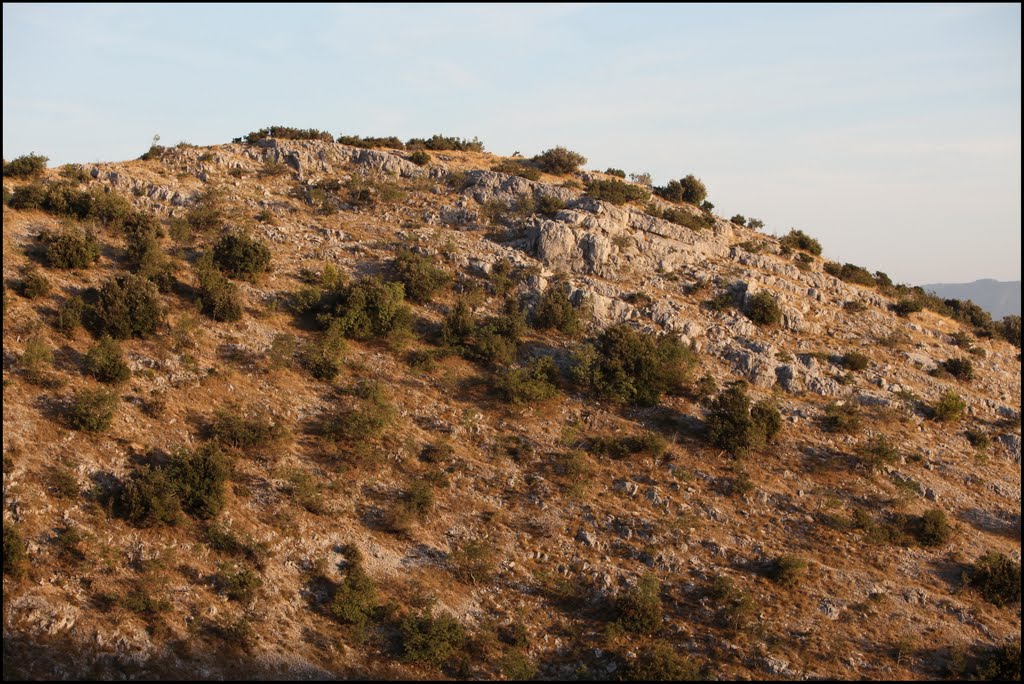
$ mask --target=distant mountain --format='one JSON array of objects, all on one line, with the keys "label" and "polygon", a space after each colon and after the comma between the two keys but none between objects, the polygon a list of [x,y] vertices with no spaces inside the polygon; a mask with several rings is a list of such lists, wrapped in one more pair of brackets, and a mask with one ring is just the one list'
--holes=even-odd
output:
[{"label": "distant mountain", "polygon": [[992,279],[982,279],[970,283],[948,284],[925,284],[923,288],[945,298],[969,299],[991,313],[997,319],[1010,314],[1021,315],[1021,281],[999,281]]}]

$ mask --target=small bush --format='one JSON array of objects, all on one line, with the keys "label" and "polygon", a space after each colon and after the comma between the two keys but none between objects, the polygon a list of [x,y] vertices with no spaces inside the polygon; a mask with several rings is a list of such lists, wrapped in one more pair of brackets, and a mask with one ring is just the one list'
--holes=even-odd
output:
[{"label": "small bush", "polygon": [[341,369],[341,356],[344,348],[342,339],[336,335],[326,334],[319,338],[309,340],[300,353],[300,361],[303,367],[316,379],[328,382],[333,380],[339,373]]},{"label": "small bush", "polygon": [[617,180],[594,180],[586,185],[586,195],[593,199],[607,201],[617,205],[621,205],[630,202],[647,201],[650,197],[650,191],[646,187]]},{"label": "small bush", "polygon": [[24,298],[33,299],[49,294],[52,288],[50,282],[43,273],[33,266],[30,266],[23,271],[23,275],[19,285],[19,292]]},{"label": "small bush", "polygon": [[541,172],[536,168],[523,161],[508,159],[504,159],[492,166],[491,170],[495,172],[518,176],[533,181],[538,181],[541,177]]},{"label": "small bush", "polygon": [[126,339],[132,337],[147,337],[154,334],[163,320],[164,314],[157,287],[152,283],[137,275],[126,275],[109,279],[99,290],[97,301],[90,308],[92,328],[99,335],[107,334],[116,339]]},{"label": "small bush", "polygon": [[263,580],[254,569],[234,564],[221,564],[214,578],[214,584],[218,591],[230,599],[241,602],[247,602],[253,599],[257,591],[263,585]]},{"label": "small bush", "polygon": [[345,337],[361,340],[376,339],[399,339],[409,333],[413,313],[405,302],[405,289],[401,283],[385,283],[373,276],[326,294],[319,307],[318,321],[325,327],[336,326],[337,331]]},{"label": "small bush", "polygon": [[999,607],[1021,603],[1021,564],[1002,553],[988,551],[975,562],[966,578],[969,585],[977,590],[989,602]]},{"label": "small bush", "polygon": [[623,170],[615,168],[609,168],[605,170],[605,174],[614,176],[622,179],[626,179],[626,172]]},{"label": "small bush", "polygon": [[4,177],[27,178],[35,177],[40,175],[46,170],[49,159],[44,156],[31,153],[16,158],[10,162],[4,161],[2,172]]},{"label": "small bush", "polygon": [[190,514],[201,519],[208,519],[217,515],[225,505],[224,486],[230,474],[229,462],[216,445],[207,444],[191,451],[182,449],[177,452],[167,466],[168,478],[174,488],[183,509]]},{"label": "small bush", "polygon": [[258,274],[269,270],[271,257],[270,249],[264,241],[254,238],[243,232],[232,232],[223,235],[213,248],[212,252],[214,264],[223,272],[231,277],[237,278],[252,279]]},{"label": "small bush", "polygon": [[661,641],[657,641],[641,648],[637,657],[630,666],[626,678],[633,681],[698,681],[702,679],[699,665],[684,656],[679,655],[676,650],[669,644]]},{"label": "small bush", "polygon": [[953,391],[948,391],[942,395],[933,409],[933,419],[939,422],[954,422],[960,419],[967,407],[966,401]]},{"label": "small bush", "polygon": [[719,576],[713,582],[710,592],[711,598],[721,605],[718,613],[718,617],[722,624],[733,631],[739,631],[745,629],[754,619],[756,611],[756,605],[748,592],[740,587],[736,586],[729,577]]},{"label": "small bush", "polygon": [[99,342],[89,349],[84,360],[85,371],[101,382],[110,383],[119,383],[125,381],[131,376],[131,372],[124,360],[124,356],[119,344],[109,336],[103,336]]},{"label": "small bush", "polygon": [[552,216],[556,214],[560,211],[566,208],[566,202],[558,197],[546,194],[540,196],[536,202],[536,211],[546,216]]},{"label": "small bush", "polygon": [[400,281],[404,286],[404,291],[410,300],[419,303],[429,302],[436,293],[450,282],[451,278],[447,272],[435,266],[433,260],[425,256],[417,254],[409,250],[401,250],[395,260],[395,270]]},{"label": "small bush", "polygon": [[841,404],[833,402],[826,406],[822,426],[827,432],[852,433],[859,431],[862,426],[863,418],[855,405],[851,403],[845,403]]},{"label": "small bush", "polygon": [[350,409],[330,416],[325,420],[322,428],[325,435],[334,440],[358,445],[381,436],[386,428],[395,420],[397,413],[383,386],[377,383],[368,382],[359,385],[355,390],[356,400],[355,405]]},{"label": "small bush", "polygon": [[809,236],[802,231],[794,229],[791,229],[789,233],[780,239],[780,246],[794,250],[800,250],[819,257],[822,253],[822,247],[819,241]]},{"label": "small bush", "polygon": [[796,588],[806,574],[808,566],[807,562],[804,558],[793,555],[783,555],[774,561],[771,572],[771,577],[774,581],[783,586],[789,588]]},{"label": "small bush", "polygon": [[209,429],[210,437],[225,447],[247,453],[267,448],[280,442],[286,434],[282,425],[273,423],[270,419],[262,415],[243,416],[235,409],[225,407],[218,410]]},{"label": "small bush", "polygon": [[673,335],[660,336],[641,332],[625,324],[618,324],[603,331],[594,345],[586,345],[574,355],[575,363],[572,373],[575,380],[596,394],[616,401],[644,405],[655,405],[663,393],[677,391],[682,388],[697,360],[695,352]]},{"label": "small bush", "polygon": [[410,663],[430,665],[440,667],[453,660],[463,649],[467,640],[465,631],[461,624],[452,617],[445,615],[433,616],[432,609],[428,608],[416,614],[409,614],[400,621],[399,628],[402,644],[403,660]]},{"label": "small bush", "polygon": [[104,390],[82,390],[73,398],[66,417],[68,426],[73,429],[88,432],[101,432],[110,427],[120,399],[116,392]]},{"label": "small bush", "polygon": [[19,364],[23,368],[30,374],[36,374],[43,370],[43,366],[50,366],[53,361],[53,353],[49,343],[45,336],[38,334],[29,338],[26,342],[24,351],[19,360]]},{"label": "small bush", "polygon": [[47,195],[47,189],[45,185],[39,182],[34,182],[15,189],[7,203],[12,209],[25,210],[41,209],[46,201]]},{"label": "small bush", "polygon": [[737,381],[724,390],[711,404],[706,422],[708,440],[713,444],[738,456],[745,455],[748,451],[762,448],[772,441],[781,430],[782,420],[777,408],[769,402],[758,402],[752,406],[749,398],[746,393],[746,383]]},{"label": "small bush", "polygon": [[1021,639],[1017,637],[1000,646],[985,650],[979,655],[976,671],[972,679],[992,681],[1020,681],[1021,673]]},{"label": "small bush", "polygon": [[46,245],[47,262],[53,267],[67,269],[87,268],[100,258],[100,247],[98,241],[93,233],[84,231],[76,227],[69,226],[54,235],[46,231],[40,236]]},{"label": "small bush", "polygon": [[409,149],[425,149],[433,151],[463,151],[482,152],[484,149],[484,144],[475,137],[471,140],[461,139],[457,137],[445,136],[439,134],[435,134],[430,138],[426,139],[414,138],[407,141],[405,146]]},{"label": "small bush", "polygon": [[270,138],[300,140],[316,140],[328,142],[333,142],[334,138],[329,132],[312,129],[301,129],[284,126],[270,126],[249,133],[244,136],[245,142],[251,144],[261,140]]},{"label": "small bush", "polygon": [[495,569],[495,553],[493,545],[487,542],[478,540],[469,540],[455,547],[450,554],[450,562],[455,575],[461,580],[475,585],[479,582],[488,582]]},{"label": "small bush", "polygon": [[923,304],[919,299],[913,298],[906,298],[900,300],[890,308],[901,317],[907,317],[912,313],[920,312],[923,308]]},{"label": "small bush", "polygon": [[782,319],[782,312],[777,302],[775,297],[766,291],[761,291],[747,298],[745,312],[746,315],[750,320],[759,325],[774,325],[779,323]]},{"label": "small bush", "polygon": [[638,435],[633,435],[621,437],[599,437],[589,440],[588,450],[594,453],[608,456],[614,459],[619,459],[639,455],[658,458],[664,453],[667,447],[667,442],[658,434],[651,432],[645,432]]},{"label": "small bush", "polygon": [[243,314],[243,306],[240,292],[237,286],[218,270],[211,267],[206,263],[197,264],[196,273],[199,283],[199,300],[203,313],[216,321],[229,322],[240,320]]},{"label": "small bush", "polygon": [[501,371],[495,380],[494,385],[507,401],[517,404],[540,402],[555,397],[558,393],[557,382],[559,373],[551,357],[545,356],[533,359],[522,367]]},{"label": "small bush", "polygon": [[660,583],[655,575],[649,574],[640,578],[635,585],[626,591],[619,599],[616,606],[619,615],[618,622],[625,629],[630,632],[640,634],[651,634],[661,627],[663,610],[660,594]]},{"label": "small bush", "polygon": [[369,621],[374,612],[377,605],[377,590],[375,584],[358,561],[350,561],[345,578],[336,586],[328,608],[330,615],[343,624],[350,624],[360,628],[364,627]]},{"label": "small bush", "polygon": [[579,167],[588,161],[585,157],[564,147],[555,147],[535,156],[533,160],[543,172],[558,175],[564,175],[576,173]]},{"label": "small bush", "polygon": [[706,187],[701,180],[690,174],[679,180],[670,180],[666,186],[654,188],[654,193],[667,200],[675,202],[685,202],[690,204],[699,205],[705,200],[707,193]]},{"label": "small bush", "polygon": [[961,358],[950,358],[940,364],[940,366],[943,370],[959,380],[967,382],[973,379],[974,375],[973,363],[969,359]]},{"label": "small bush", "polygon": [[16,526],[8,523],[3,525],[3,574],[13,577],[20,577],[24,572],[24,568],[27,558],[27,546],[23,540]]},{"label": "small bush", "polygon": [[423,150],[418,150],[409,155],[409,161],[419,166],[425,166],[431,162],[432,158],[428,153]]},{"label": "small bush", "polygon": [[1020,348],[1022,339],[1021,316],[1017,315],[1007,315],[997,325],[998,332],[1004,339],[1016,347]]},{"label": "small bush", "polygon": [[941,546],[947,544],[952,535],[953,530],[944,511],[937,509],[932,509],[925,512],[917,522],[916,537],[921,546]]},{"label": "small bush", "polygon": [[574,337],[580,333],[582,328],[582,317],[579,310],[572,303],[565,289],[557,286],[550,286],[542,293],[533,312],[532,323],[533,327],[541,330],[554,328],[567,335]]},{"label": "small bush", "polygon": [[840,365],[844,368],[851,371],[860,371],[866,369],[869,364],[869,359],[865,354],[858,352],[847,352],[840,358]]},{"label": "small bush", "polygon": [[857,451],[860,461],[871,470],[878,470],[885,465],[894,463],[898,461],[900,457],[900,453],[896,447],[894,447],[884,435],[878,435],[862,446]]},{"label": "small bush", "polygon": [[206,233],[221,227],[224,220],[224,214],[222,196],[221,192],[211,187],[209,190],[199,197],[186,213],[185,220],[192,230],[201,233]]},{"label": "small bush", "polygon": [[180,501],[177,489],[165,469],[147,466],[136,472],[122,487],[116,499],[116,513],[136,527],[149,527],[160,524],[173,525],[177,523],[180,513]]}]

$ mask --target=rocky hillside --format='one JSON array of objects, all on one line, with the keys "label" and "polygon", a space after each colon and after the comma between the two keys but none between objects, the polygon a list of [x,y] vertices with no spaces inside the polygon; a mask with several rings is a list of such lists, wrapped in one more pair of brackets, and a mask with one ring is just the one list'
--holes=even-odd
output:
[{"label": "rocky hillside", "polygon": [[964,303],[941,302],[821,258],[818,243],[799,232],[776,238],[719,217],[687,178],[660,190],[576,167],[584,162],[563,149],[531,160],[494,157],[473,143],[298,139],[252,135],[229,145],[153,149],[138,161],[46,169],[26,159],[4,163],[4,676],[13,678],[236,677],[723,679],[1014,677],[1020,673],[1020,323],[989,321]]}]

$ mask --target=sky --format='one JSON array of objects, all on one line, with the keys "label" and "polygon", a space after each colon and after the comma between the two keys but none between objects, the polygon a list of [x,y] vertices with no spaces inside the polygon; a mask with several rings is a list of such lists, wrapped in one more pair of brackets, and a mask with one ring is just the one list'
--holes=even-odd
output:
[{"label": "sky", "polygon": [[822,241],[827,258],[887,272],[895,281],[915,284],[1021,278],[1021,5],[690,5],[542,4],[520,5],[57,5],[3,4],[3,157],[8,160],[31,151],[47,155],[53,163],[130,160],[146,150],[157,133],[163,143],[220,144],[271,123],[372,136],[426,137],[435,133],[480,138],[490,152],[532,155],[559,144],[586,155],[588,168],[649,172],[657,185],[693,172],[705,182],[718,214],[761,218],[772,235],[798,228]]}]

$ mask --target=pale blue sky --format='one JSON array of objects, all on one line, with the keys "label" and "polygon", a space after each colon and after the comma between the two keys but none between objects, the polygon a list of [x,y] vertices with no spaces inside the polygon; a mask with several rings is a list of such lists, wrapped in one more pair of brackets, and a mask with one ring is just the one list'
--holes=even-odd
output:
[{"label": "pale blue sky", "polygon": [[1021,279],[1021,11],[1019,5],[735,5],[490,5],[88,6],[3,4],[3,156],[7,159],[35,150],[57,163],[136,158],[159,132],[163,143],[216,144],[272,123],[367,135],[428,136],[436,132],[482,139],[490,152],[531,154],[561,144],[587,155],[589,168],[650,172],[658,183],[693,172],[704,180],[719,213],[761,217],[774,234],[795,226],[821,239],[828,257],[886,271],[896,280],[915,283],[967,281],[978,278]]}]

